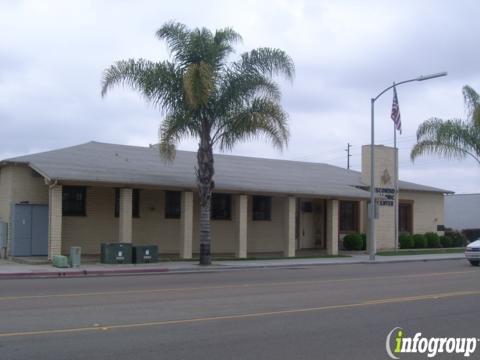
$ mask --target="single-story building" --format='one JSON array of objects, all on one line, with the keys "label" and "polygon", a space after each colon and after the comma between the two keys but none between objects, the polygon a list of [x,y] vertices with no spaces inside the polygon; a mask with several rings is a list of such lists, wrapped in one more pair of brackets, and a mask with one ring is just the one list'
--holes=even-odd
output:
[{"label": "single-story building", "polygon": [[[178,254],[181,258],[190,259],[199,247],[199,212],[195,175],[196,152],[177,151],[174,162],[162,162],[157,146],[142,147],[90,142],[84,144],[56,150],[7,159],[0,162],[0,221],[9,229],[6,244],[8,256],[22,256],[68,254],[70,246],[81,246],[83,254],[99,254],[101,243],[116,242],[158,245],[161,254]],[[337,254],[345,234],[367,232],[367,202],[369,198],[370,166],[369,145],[362,148],[362,171],[358,172],[326,164],[225,155],[215,155],[215,190],[212,200],[212,253],[233,254],[243,259],[247,254],[281,252],[290,258],[299,249],[323,249],[329,254]],[[414,233],[442,230],[444,218],[444,194],[450,191],[399,180],[399,231]],[[376,191],[380,207],[376,230],[377,249],[394,249],[393,166],[395,149],[380,145],[375,147],[376,165]]]}]

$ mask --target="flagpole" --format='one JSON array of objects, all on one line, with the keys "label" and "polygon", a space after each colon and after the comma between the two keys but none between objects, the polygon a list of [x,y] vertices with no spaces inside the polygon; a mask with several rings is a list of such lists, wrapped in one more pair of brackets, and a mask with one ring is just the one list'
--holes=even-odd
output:
[{"label": "flagpole", "polygon": [[396,125],[394,122],[393,126],[394,136],[394,191],[395,189],[394,196],[394,227],[395,251],[399,250],[398,249],[398,240],[399,242],[398,235],[399,237],[398,230],[398,219],[399,221],[398,214],[398,160],[397,137],[397,132]]},{"label": "flagpole", "polygon": [[[399,211],[398,206],[398,160],[397,137],[397,125],[394,120],[393,124],[394,140],[394,241],[395,253],[399,247],[398,245],[399,241],[398,236],[399,229],[398,222],[399,221],[398,214]],[[395,82],[393,83],[394,89],[394,93],[396,94]],[[399,106],[398,101],[397,97],[397,106]]]}]

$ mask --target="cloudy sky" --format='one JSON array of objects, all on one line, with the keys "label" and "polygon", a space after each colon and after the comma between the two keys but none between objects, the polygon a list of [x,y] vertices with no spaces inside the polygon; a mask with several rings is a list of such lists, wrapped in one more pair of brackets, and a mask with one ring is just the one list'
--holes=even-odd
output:
[{"label": "cloudy sky", "polygon": [[[168,56],[167,47],[153,36],[155,32],[165,21],[176,20],[193,27],[221,28],[231,26],[243,36],[243,43],[238,46],[238,53],[260,46],[278,47],[288,52],[297,66],[294,84],[282,83],[284,105],[290,116],[291,139],[287,150],[280,153],[261,142],[241,144],[234,149],[234,154],[330,163],[346,167],[346,144],[352,144],[352,169],[360,169],[360,146],[370,141],[370,99],[391,83],[430,73],[449,71],[448,77],[403,85],[398,91],[404,131],[399,140],[400,178],[461,192],[480,192],[479,180],[480,167],[470,160],[450,161],[425,156],[412,164],[409,155],[418,125],[429,117],[462,118],[466,117],[461,89],[467,83],[480,92],[480,49],[478,45],[480,2],[473,0],[441,1],[248,1],[85,0],[30,0],[0,0],[0,158],[74,145],[92,140],[144,146],[157,142],[157,134],[162,115],[130,89],[115,89],[103,100],[100,96],[100,83],[103,70],[115,61],[130,58],[164,59]],[[393,131],[390,116],[392,93],[387,93],[376,103],[376,138],[380,144],[393,145]],[[196,150],[196,142],[190,140],[179,144],[179,149]]]}]

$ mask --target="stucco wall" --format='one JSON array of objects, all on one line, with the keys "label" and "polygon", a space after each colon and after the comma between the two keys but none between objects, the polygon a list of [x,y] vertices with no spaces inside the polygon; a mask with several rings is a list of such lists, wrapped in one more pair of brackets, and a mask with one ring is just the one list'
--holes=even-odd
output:
[{"label": "stucco wall", "polygon": [[[414,192],[400,192],[400,200],[413,200],[413,233],[437,232],[437,225],[444,225],[444,197],[442,193]],[[442,232],[438,232],[439,234],[443,234]]]},{"label": "stucco wall", "polygon": [[[87,217],[63,216],[63,252],[67,253],[70,246],[82,246],[83,253],[90,254],[98,254],[101,242],[116,242],[118,237],[118,218],[114,218],[114,188],[102,187],[87,187],[86,208]],[[162,253],[179,253],[180,225],[180,219],[165,219],[165,192],[160,190],[140,190],[140,218],[133,218],[133,244],[157,244]],[[277,197],[272,198],[272,221],[252,221],[252,197],[248,196],[247,252],[256,252],[282,251],[283,198]],[[235,229],[236,209],[235,202],[239,200],[233,194],[232,199],[232,220],[211,220],[212,238],[212,253],[233,253],[235,249]],[[199,207],[197,195],[194,192],[193,243],[193,253],[198,252],[199,244]]]}]

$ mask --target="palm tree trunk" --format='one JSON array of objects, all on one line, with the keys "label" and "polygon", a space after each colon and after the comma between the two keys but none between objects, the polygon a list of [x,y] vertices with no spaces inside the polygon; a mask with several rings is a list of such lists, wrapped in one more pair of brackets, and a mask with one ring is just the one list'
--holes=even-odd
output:
[{"label": "palm tree trunk", "polygon": [[210,217],[211,207],[211,196],[214,186],[213,178],[214,172],[213,145],[212,147],[209,130],[205,132],[208,133],[201,137],[199,148],[197,155],[197,182],[199,190],[200,214],[200,265],[211,265],[211,253],[210,249],[211,237]]}]

